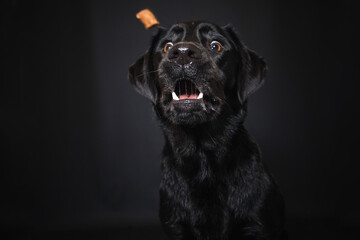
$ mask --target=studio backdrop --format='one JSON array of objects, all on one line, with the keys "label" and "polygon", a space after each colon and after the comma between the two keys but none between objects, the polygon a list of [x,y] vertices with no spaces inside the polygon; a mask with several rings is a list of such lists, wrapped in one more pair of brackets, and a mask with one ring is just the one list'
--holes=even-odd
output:
[{"label": "studio backdrop", "polygon": [[355,38],[357,29],[353,7],[345,2],[335,4],[310,1],[190,1],[186,0],[178,1],[9,1],[1,2],[1,51],[0,122],[2,143],[0,152],[1,178],[0,220],[4,227],[67,223],[96,223],[126,221],[157,222],[161,151],[164,142],[150,102],[135,92],[127,78],[128,67],[147,50],[155,30],[146,30],[134,15],[143,8],[150,8],[164,27],[186,20],[207,20],[222,26],[231,23],[238,31],[240,37],[246,45],[264,57],[269,67],[265,85],[249,99],[248,116],[244,124],[261,148],[264,161],[272,172],[285,198],[288,219],[299,221],[314,219],[332,221],[344,225],[359,225],[360,199],[358,192],[359,174],[358,148],[359,120],[359,76],[358,43]]}]

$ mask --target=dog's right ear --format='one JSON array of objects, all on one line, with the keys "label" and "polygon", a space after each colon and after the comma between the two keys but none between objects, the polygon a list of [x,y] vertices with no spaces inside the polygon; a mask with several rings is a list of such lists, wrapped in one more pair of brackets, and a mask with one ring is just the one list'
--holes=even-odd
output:
[{"label": "dog's right ear", "polygon": [[150,84],[149,67],[149,51],[151,50],[147,50],[143,56],[139,58],[136,62],[129,67],[128,74],[128,78],[131,84],[133,85],[137,92],[151,100],[153,102],[155,102],[156,96],[155,86],[154,83]]},{"label": "dog's right ear", "polygon": [[153,37],[151,46],[145,53],[145,54],[141,57],[133,64],[129,67],[128,72],[128,78],[131,84],[133,85],[137,92],[149,99],[154,103],[155,103],[158,94],[157,91],[157,84],[155,81],[154,72],[153,54],[154,49],[156,44],[165,31],[165,28],[158,26],[156,35]]}]

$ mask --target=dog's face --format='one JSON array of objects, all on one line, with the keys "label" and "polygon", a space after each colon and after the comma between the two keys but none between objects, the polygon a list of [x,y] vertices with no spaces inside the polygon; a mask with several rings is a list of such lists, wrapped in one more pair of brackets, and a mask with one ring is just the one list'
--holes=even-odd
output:
[{"label": "dog's face", "polygon": [[170,29],[159,28],[157,35],[153,38],[151,46],[141,58],[129,68],[129,79],[138,91],[152,101],[161,119],[177,125],[197,125],[214,120],[225,112],[234,111],[244,105],[248,96],[261,86],[266,70],[266,65],[263,60],[241,43],[231,26],[220,27],[206,22],[188,22],[173,25]]}]

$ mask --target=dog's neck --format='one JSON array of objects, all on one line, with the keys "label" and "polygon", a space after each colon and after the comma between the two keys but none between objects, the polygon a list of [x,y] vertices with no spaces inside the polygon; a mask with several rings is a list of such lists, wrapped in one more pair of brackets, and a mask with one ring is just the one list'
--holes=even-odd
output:
[{"label": "dog's neck", "polygon": [[[216,171],[221,171],[226,168],[230,167],[234,164],[240,164],[228,161],[234,159],[233,154],[237,154],[241,159],[241,155],[257,153],[257,148],[256,143],[248,140],[247,133],[243,125],[245,115],[245,111],[240,111],[236,114],[232,114],[226,117],[205,124],[194,126],[184,126],[168,124],[163,124],[163,127],[166,145],[163,152],[164,160],[169,162],[165,164],[174,165],[176,169],[180,169],[184,174],[191,175],[199,175],[200,172],[205,173],[210,173],[215,174]],[[247,156],[243,156],[242,159],[247,159]]]}]

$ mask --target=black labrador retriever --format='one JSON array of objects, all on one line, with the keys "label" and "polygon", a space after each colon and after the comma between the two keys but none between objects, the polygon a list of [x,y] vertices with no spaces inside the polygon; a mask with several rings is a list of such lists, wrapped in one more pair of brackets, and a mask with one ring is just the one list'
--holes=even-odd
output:
[{"label": "black labrador retriever", "polygon": [[224,240],[237,239],[286,239],[283,229],[283,202],[274,180],[262,162],[259,147],[249,135],[243,125],[246,116],[248,96],[258,89],[262,84],[267,70],[264,60],[249,49],[241,42],[231,26],[222,27],[206,22],[186,22],[173,25],[168,29],[160,27],[147,52],[129,68],[129,79],[137,91],[151,100],[165,136],[165,145],[161,164],[162,172],[162,180],[160,188],[160,218],[166,233],[171,239],[202,240],[220,239]]}]

